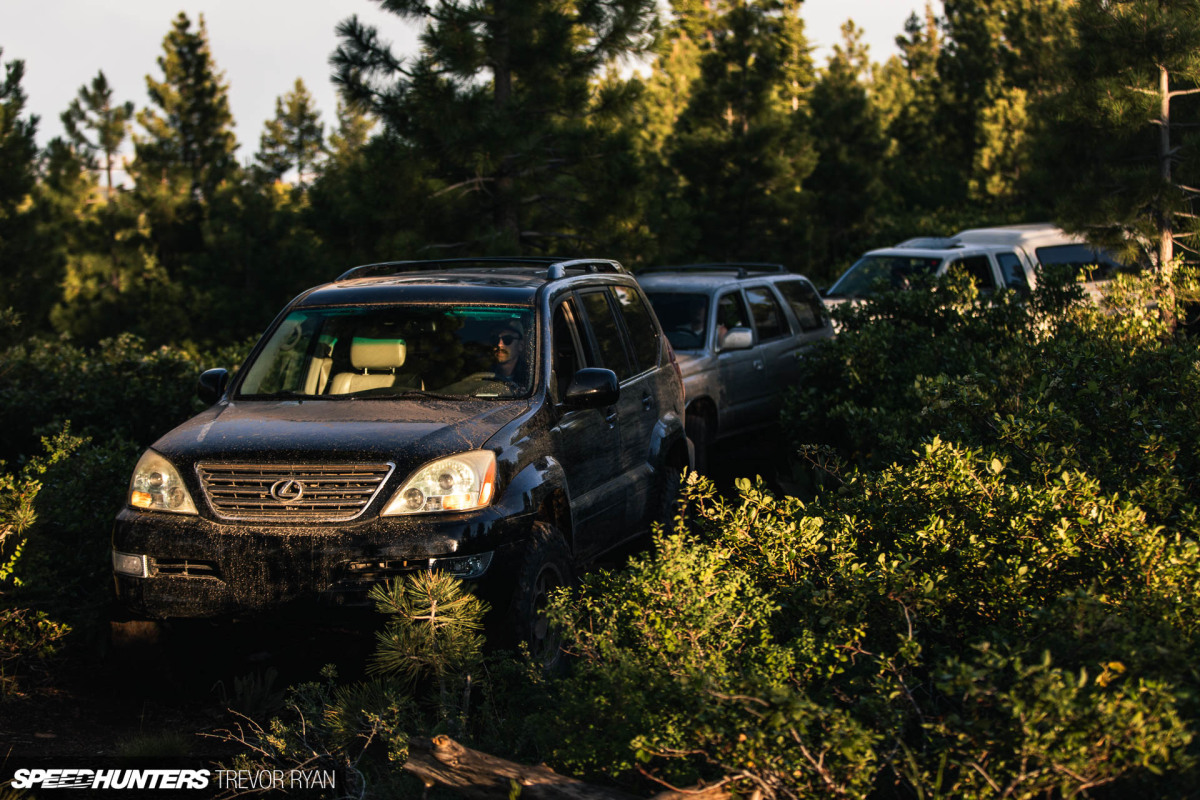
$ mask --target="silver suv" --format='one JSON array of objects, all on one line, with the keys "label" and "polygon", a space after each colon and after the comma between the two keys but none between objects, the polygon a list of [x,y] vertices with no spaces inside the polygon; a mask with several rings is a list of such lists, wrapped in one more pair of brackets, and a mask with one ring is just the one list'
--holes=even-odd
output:
[{"label": "silver suv", "polygon": [[833,328],[819,293],[805,277],[787,272],[782,265],[734,263],[651,268],[636,275],[678,357],[684,380],[687,434],[695,446],[695,467],[703,472],[713,443],[766,426],[777,420],[784,390],[796,384],[799,358],[808,347],[833,335]]}]

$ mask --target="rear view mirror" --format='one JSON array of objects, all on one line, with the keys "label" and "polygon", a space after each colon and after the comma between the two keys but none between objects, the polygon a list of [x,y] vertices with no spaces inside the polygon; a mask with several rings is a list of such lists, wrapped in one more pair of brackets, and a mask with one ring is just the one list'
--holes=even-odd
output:
[{"label": "rear view mirror", "polygon": [[749,328],[741,327],[736,327],[729,330],[722,339],[719,345],[719,350],[723,352],[725,351],[742,350],[751,348],[753,343],[753,333]]},{"label": "rear view mirror", "polygon": [[615,373],[611,370],[599,368],[584,368],[577,371],[565,393],[564,402],[567,406],[574,408],[596,408],[615,404],[620,394],[619,383]]},{"label": "rear view mirror", "polygon": [[213,405],[222,397],[228,385],[229,373],[225,368],[209,369],[202,373],[199,379],[197,387],[197,397],[207,405]]}]

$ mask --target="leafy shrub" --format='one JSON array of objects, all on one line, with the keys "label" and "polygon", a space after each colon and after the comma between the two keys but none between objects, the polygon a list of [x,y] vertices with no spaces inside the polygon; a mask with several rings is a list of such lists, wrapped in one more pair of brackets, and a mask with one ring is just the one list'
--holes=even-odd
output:
[{"label": "leafy shrub", "polygon": [[70,631],[68,626],[51,620],[44,613],[25,609],[0,609],[0,700],[16,692],[16,684],[19,674],[34,670],[44,669],[45,664],[58,653],[63,639]]},{"label": "leafy shrub", "polygon": [[1072,288],[1045,282],[1026,303],[1007,293],[982,301],[949,282],[937,292],[889,294],[846,312],[842,335],[802,364],[801,388],[791,399],[784,415],[795,445],[831,444],[854,466],[873,469],[908,457],[914,445],[938,435],[948,440],[995,451],[1009,467],[1046,481],[1065,470],[1081,470],[1096,478],[1107,491],[1119,491],[1162,523],[1181,522],[1191,528],[1200,458],[1200,341],[1178,335],[1170,323],[1180,317],[1179,305],[1197,294],[1197,272],[1181,268],[1168,288],[1158,278],[1122,275],[1113,282],[1102,306],[1083,304]]},{"label": "leafy shrub", "polygon": [[[38,471],[36,499],[29,495],[24,513],[36,515],[38,523],[27,531],[21,567],[6,565],[20,586],[20,602],[72,622],[77,629],[94,633],[107,611],[110,566],[108,552],[112,518],[121,508],[131,469],[142,449],[199,408],[193,392],[202,365],[235,365],[246,349],[244,345],[204,356],[181,348],[148,348],[136,337],[125,335],[105,341],[89,351],[65,340],[26,338],[14,317],[0,318],[10,345],[0,352],[0,416],[22,423],[0,428],[0,457],[22,462],[43,438],[56,433],[69,451],[31,462]],[[0,541],[0,560],[6,554]]]},{"label": "leafy shrub", "polygon": [[736,778],[770,796],[990,796],[1007,790],[1012,797],[1067,796],[1107,783],[1132,796],[1159,774],[1170,774],[1178,795],[1197,778],[1189,749],[1196,723],[1195,680],[1187,662],[1197,643],[1192,599],[1179,594],[1200,580],[1200,563],[1194,542],[1165,538],[1140,509],[1101,491],[1097,482],[1077,473],[1061,474],[1044,485],[1026,483],[997,459],[935,441],[921,450],[913,463],[855,477],[837,493],[823,495],[809,505],[743,482],[737,500],[721,499],[704,480],[689,479],[687,510],[676,529],[657,538],[657,554],[639,559],[625,572],[590,577],[579,599],[559,596],[553,611],[578,659],[573,675],[554,692],[554,719],[540,719],[554,745],[552,758],[574,770],[626,779],[642,771],[665,783]]}]

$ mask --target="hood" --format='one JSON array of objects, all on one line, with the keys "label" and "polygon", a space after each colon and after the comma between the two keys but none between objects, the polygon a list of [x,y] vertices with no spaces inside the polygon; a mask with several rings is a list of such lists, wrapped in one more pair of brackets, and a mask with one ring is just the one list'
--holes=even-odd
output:
[{"label": "hood", "polygon": [[422,398],[418,401],[372,400],[237,401],[214,407],[169,432],[152,446],[179,466],[204,461],[322,462],[339,461],[392,461],[402,468],[447,455],[480,448],[505,425],[530,408],[526,400],[502,403],[486,400],[447,401]]}]

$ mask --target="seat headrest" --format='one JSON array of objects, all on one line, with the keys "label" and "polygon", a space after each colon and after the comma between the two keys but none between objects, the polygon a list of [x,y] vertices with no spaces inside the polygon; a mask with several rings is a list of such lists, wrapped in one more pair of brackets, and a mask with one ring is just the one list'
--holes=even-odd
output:
[{"label": "seat headrest", "polygon": [[351,343],[350,358],[352,366],[357,369],[395,369],[404,365],[406,357],[406,342],[402,339],[376,339],[361,337],[354,337]]}]

